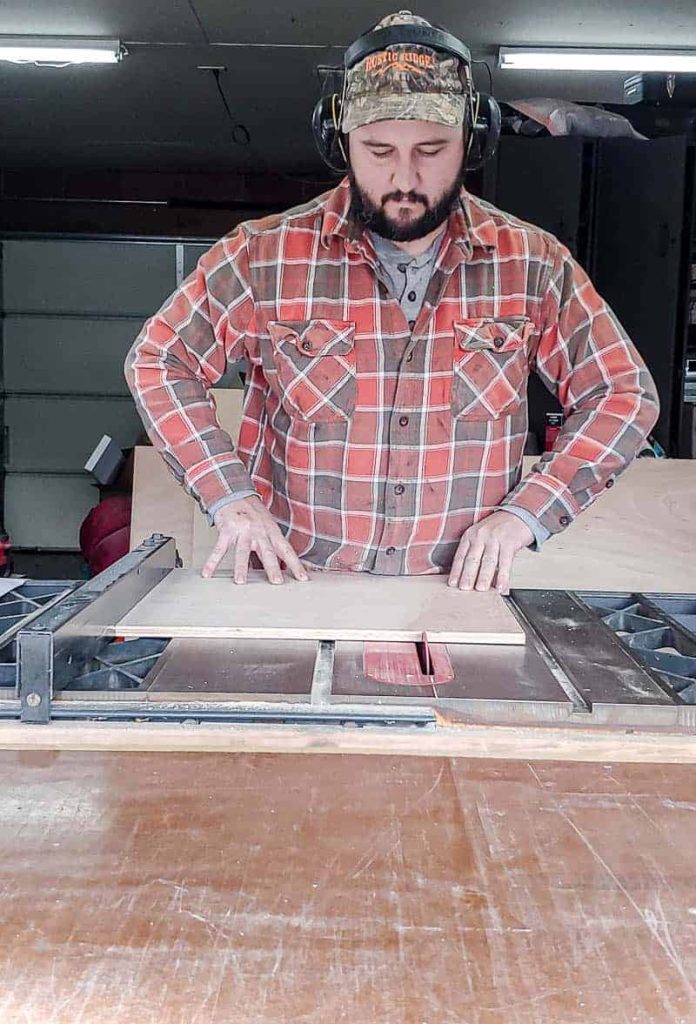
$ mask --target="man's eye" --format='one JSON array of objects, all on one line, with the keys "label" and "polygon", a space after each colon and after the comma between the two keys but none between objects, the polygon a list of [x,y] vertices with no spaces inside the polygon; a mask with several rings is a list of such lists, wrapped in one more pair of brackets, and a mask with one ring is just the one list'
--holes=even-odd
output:
[{"label": "man's eye", "polygon": [[387,157],[389,155],[389,151],[385,150],[373,150],[373,155],[379,158]]},{"label": "man's eye", "polygon": [[422,155],[427,156],[436,156],[442,151],[441,147],[431,150],[421,150]]}]

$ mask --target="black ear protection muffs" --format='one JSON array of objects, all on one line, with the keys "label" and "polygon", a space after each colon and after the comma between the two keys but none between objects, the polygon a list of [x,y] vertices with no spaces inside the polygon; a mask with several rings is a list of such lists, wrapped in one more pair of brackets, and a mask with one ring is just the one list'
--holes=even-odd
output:
[{"label": "black ear protection muffs", "polygon": [[478,169],[494,154],[498,144],[501,128],[501,113],[497,102],[492,96],[475,91],[471,70],[472,59],[469,49],[453,35],[439,28],[419,25],[398,25],[373,30],[361,36],[346,50],[340,75],[342,79],[342,91],[323,96],[316,104],[312,118],[312,128],[316,146],[323,161],[333,171],[342,175],[348,170],[347,140],[340,130],[341,114],[344,102],[348,71],[368,55],[392,45],[408,44],[428,47],[455,57],[459,63],[467,111],[464,124],[467,148],[466,166],[469,172]]}]

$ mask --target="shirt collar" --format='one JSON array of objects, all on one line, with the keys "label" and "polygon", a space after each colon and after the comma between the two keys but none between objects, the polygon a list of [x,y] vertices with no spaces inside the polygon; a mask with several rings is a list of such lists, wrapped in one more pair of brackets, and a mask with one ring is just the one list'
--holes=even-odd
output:
[{"label": "shirt collar", "polygon": [[[498,246],[497,226],[486,205],[462,188],[460,196],[460,206],[450,214],[448,225],[449,233],[454,242],[462,248],[469,258],[475,247],[494,249]],[[325,203],[321,229],[321,243],[324,248],[329,248],[331,236],[339,236],[352,243],[358,242],[362,234],[362,230],[349,219],[350,197],[350,182],[345,176],[329,194]]]}]

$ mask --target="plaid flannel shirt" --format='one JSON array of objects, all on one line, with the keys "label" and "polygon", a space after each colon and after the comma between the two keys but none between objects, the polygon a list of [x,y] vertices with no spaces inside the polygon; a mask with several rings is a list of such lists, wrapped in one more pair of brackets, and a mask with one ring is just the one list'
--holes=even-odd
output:
[{"label": "plaid flannel shirt", "polygon": [[[463,532],[498,508],[516,509],[536,518],[551,534],[564,530],[632,460],[657,418],[656,386],[618,320],[569,253],[554,237],[462,191],[460,206],[451,214],[420,313],[412,328],[382,279],[371,240],[348,220],[349,184],[344,178],[336,188],[290,211],[241,224],[204,254],[195,270],[142,329],[126,360],[126,376],[149,435],[178,479],[206,511],[228,497],[258,492],[302,560],[321,568],[416,574],[448,571]],[[561,403],[567,419],[552,452],[543,455],[529,476],[521,480],[522,456],[528,428],[526,389],[529,373],[535,370]],[[218,425],[210,390],[231,362],[242,359],[249,365],[243,419],[237,446]]]}]

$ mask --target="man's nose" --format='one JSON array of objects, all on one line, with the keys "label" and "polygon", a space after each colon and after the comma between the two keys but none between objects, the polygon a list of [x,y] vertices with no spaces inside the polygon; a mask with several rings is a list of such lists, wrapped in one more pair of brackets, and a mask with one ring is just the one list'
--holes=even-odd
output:
[{"label": "man's nose", "polygon": [[418,175],[415,163],[410,157],[399,157],[392,172],[392,183],[394,191],[399,191],[406,194],[415,189],[418,183]]}]

